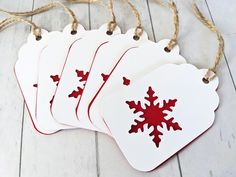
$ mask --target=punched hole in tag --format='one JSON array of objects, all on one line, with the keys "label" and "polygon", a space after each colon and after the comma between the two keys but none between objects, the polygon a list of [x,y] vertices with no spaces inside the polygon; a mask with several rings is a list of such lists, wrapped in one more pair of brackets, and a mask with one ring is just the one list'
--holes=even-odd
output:
[{"label": "punched hole in tag", "polygon": [[137,35],[134,35],[133,38],[133,39],[137,41],[141,38]]},{"label": "punched hole in tag", "polygon": [[208,84],[209,82],[209,80],[204,77],[203,76],[202,80],[204,84]]},{"label": "punched hole in tag", "polygon": [[77,30],[71,30],[71,35],[73,35],[77,34]]},{"label": "punched hole in tag", "polygon": [[113,33],[114,32],[109,30],[105,33],[108,35],[112,35]]},{"label": "punched hole in tag", "polygon": [[38,37],[37,35],[35,39],[37,40],[35,41],[40,41],[42,38],[42,36],[40,35]]},{"label": "punched hole in tag", "polygon": [[172,50],[167,47],[165,47],[164,50],[165,52],[170,53],[171,51]]}]

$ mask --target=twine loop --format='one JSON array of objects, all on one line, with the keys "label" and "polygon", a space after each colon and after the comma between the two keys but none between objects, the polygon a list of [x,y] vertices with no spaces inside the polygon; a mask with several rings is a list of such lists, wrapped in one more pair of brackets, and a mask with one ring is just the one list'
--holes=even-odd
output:
[{"label": "twine loop", "polygon": [[174,28],[174,32],[171,39],[167,45],[164,49],[166,52],[171,52],[171,51],[177,44],[177,40],[179,32],[179,17],[177,7],[174,1],[172,0],[169,1],[167,5],[163,2],[159,0],[156,0],[156,2],[162,6],[167,7],[168,7],[172,10],[173,14],[173,20]]},{"label": "twine loop", "polygon": [[201,12],[197,6],[194,0],[193,1],[193,9],[196,16],[204,25],[217,35],[217,39],[219,43],[218,49],[216,54],[215,61],[212,67],[210,67],[203,78],[203,80],[208,81],[208,82],[212,80],[213,80],[216,75],[217,69],[220,62],[222,58],[224,51],[224,40],[221,34],[217,28],[214,23],[207,19]]},{"label": "twine loop", "polygon": [[174,33],[171,40],[169,42],[167,46],[166,47],[170,52],[177,44],[177,40],[179,32],[179,17],[177,8],[175,3],[173,3],[175,2],[171,0],[168,4],[171,9],[172,9],[173,13],[174,29]]},{"label": "twine loop", "polygon": [[135,16],[136,20],[136,26],[133,38],[135,40],[139,40],[142,35],[144,30],[143,29],[141,22],[141,19],[140,14],[137,9],[131,2],[130,0],[126,0],[128,4],[131,8],[131,9]]},{"label": "twine loop", "polygon": [[202,80],[203,82],[207,84],[208,83],[212,80],[213,80],[216,75],[217,74],[213,71],[211,70],[213,69],[208,69]]},{"label": "twine loop", "polygon": [[[177,40],[179,33],[179,16],[177,8],[175,2],[172,0],[169,1],[171,2],[168,2],[168,7],[172,10],[173,14],[174,27],[174,31],[173,35],[171,39],[165,48],[164,48],[166,52],[170,52],[177,44]],[[158,0],[156,1],[163,6],[167,6],[166,5]]]},{"label": "twine loop", "polygon": [[108,24],[107,30],[107,34],[110,35],[112,35],[114,30],[115,30],[115,29],[117,25],[118,24],[114,21],[110,21]]},{"label": "twine loop", "polygon": [[107,29],[107,33],[108,35],[112,35],[114,30],[115,30],[116,26],[117,26],[116,19],[113,7],[113,1],[111,0],[109,0],[108,6],[108,10],[110,11],[112,18],[112,19],[108,24]]},{"label": "twine loop", "polygon": [[143,31],[144,31],[142,26],[137,26],[135,29],[134,35],[133,38],[135,40],[139,40],[143,33]]},{"label": "twine loop", "polygon": [[71,27],[71,34],[73,35],[77,33],[78,23],[77,21],[73,21]]},{"label": "twine loop", "polygon": [[41,28],[40,28],[36,26],[37,27],[33,27],[32,29],[34,36],[35,34],[36,40],[41,40],[42,36],[41,35]]}]

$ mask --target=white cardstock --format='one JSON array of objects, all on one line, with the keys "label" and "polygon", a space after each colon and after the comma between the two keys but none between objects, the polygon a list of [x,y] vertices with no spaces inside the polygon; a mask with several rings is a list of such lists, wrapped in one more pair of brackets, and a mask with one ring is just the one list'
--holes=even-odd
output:
[{"label": "white cardstock", "polygon": [[203,133],[213,124],[216,110],[219,103],[219,98],[216,91],[219,83],[217,76],[206,85],[202,80],[207,69],[198,70],[195,66],[188,64],[174,65],[176,64],[167,64],[160,67],[146,75],[138,79],[131,80],[131,85],[115,91],[111,94],[106,96],[102,102],[101,107],[105,121],[118,145],[126,158],[135,169],[142,171],[149,171],[154,169]]},{"label": "white cardstock", "polygon": [[100,110],[100,104],[102,99],[106,95],[113,92],[115,87],[121,88],[126,87],[130,84],[132,84],[131,80],[137,77],[140,77],[145,74],[157,68],[162,65],[169,63],[181,64],[186,62],[184,58],[179,54],[179,47],[175,46],[169,53],[164,50],[170,40],[168,38],[157,43],[150,41],[144,43],[138,47],[131,49],[125,54],[117,65],[113,69],[109,74],[110,76],[95,95],[91,101],[88,108],[88,114],[91,121],[94,125],[109,134],[109,131],[102,117],[102,113]]},{"label": "white cardstock", "polygon": [[14,68],[16,77],[23,96],[29,112],[34,128],[39,132],[43,134],[50,134],[56,132],[53,130],[49,130],[39,124],[38,120],[36,117],[36,102],[37,86],[38,64],[39,58],[42,51],[47,45],[51,38],[53,38],[57,36],[58,32],[52,32],[48,33],[46,30],[42,30],[42,39],[38,41],[36,40],[34,35],[31,33],[28,38],[27,42],[20,48],[17,61]]},{"label": "white cardstock", "polygon": [[85,29],[82,25],[78,25],[77,29],[77,33],[73,35],[71,33],[71,25],[69,25],[64,28],[63,32],[60,32],[57,37],[50,41],[50,42],[47,46],[42,52],[40,56],[39,65],[38,83],[37,102],[37,108],[36,113],[39,120],[43,127],[47,127],[47,129],[57,130],[75,128],[70,126],[61,124],[54,119],[51,113],[51,106],[58,83],[60,79],[61,74],[65,61],[70,49],[70,46],[75,42],[81,39],[86,33]]},{"label": "white cardstock", "polygon": [[105,45],[110,41],[114,35],[120,34],[120,30],[117,26],[111,35],[106,34],[107,30],[107,24],[103,24],[98,30],[92,30],[86,33],[86,35],[82,39],[75,42],[71,45],[70,50],[67,57],[58,86],[56,90],[52,106],[52,113],[55,119],[59,122],[71,126],[84,128],[92,130],[96,130],[96,128],[92,125],[88,119],[84,119],[82,118],[78,119],[76,114],[80,99],[90,71],[95,57],[98,50]]},{"label": "white cardstock", "polygon": [[[88,114],[87,110],[90,102],[99,89],[109,76],[110,75],[108,75],[121,58],[126,51],[133,47],[137,47],[143,43],[148,41],[148,37],[145,31],[143,33],[139,40],[134,40],[133,38],[135,30],[136,29],[131,29],[126,32],[126,34],[120,34],[113,37],[102,49],[98,51],[95,58],[86,83],[84,89],[83,93],[81,97],[79,105],[77,111],[77,116],[79,119],[81,118],[89,120]],[[106,132],[106,128],[105,130],[100,129],[102,130],[99,131]],[[95,127],[100,128],[96,126],[95,124]]]}]

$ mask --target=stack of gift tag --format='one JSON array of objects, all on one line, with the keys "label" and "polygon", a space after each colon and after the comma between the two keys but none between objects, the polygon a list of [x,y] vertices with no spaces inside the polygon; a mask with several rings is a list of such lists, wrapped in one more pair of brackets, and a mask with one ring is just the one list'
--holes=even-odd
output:
[{"label": "stack of gift tag", "polygon": [[118,27],[111,33],[107,33],[107,24],[103,24],[99,29],[86,31],[83,26],[78,25],[77,33],[71,33],[71,25],[66,26],[63,32],[48,32],[42,29],[42,39],[37,41],[31,33],[26,43],[21,48],[19,52],[19,58],[15,66],[15,71],[19,85],[30,113],[33,124],[36,130],[44,134],[51,134],[60,130],[81,128],[104,133],[113,138],[130,164],[136,169],[142,171],[151,171],[196,138],[210,127],[214,120],[214,112],[218,106],[219,100],[216,90],[219,82],[217,78],[207,84],[201,81],[207,70],[197,68],[191,64],[187,64],[185,59],[179,53],[179,47],[175,46],[171,51],[164,50],[170,40],[166,38],[156,43],[149,40],[145,32],[138,38],[134,38],[135,28],[129,30],[123,35]]}]

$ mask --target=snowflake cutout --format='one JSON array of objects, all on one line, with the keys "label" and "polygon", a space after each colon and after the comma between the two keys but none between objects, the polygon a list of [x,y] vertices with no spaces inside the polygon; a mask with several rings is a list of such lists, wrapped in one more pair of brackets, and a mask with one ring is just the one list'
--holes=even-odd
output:
[{"label": "snowflake cutout", "polygon": [[60,79],[58,75],[52,75],[49,77],[53,80],[52,81],[56,83],[56,86],[58,86]]},{"label": "snowflake cutout", "polygon": [[127,86],[130,85],[130,80],[125,77],[121,78],[123,79],[123,85]]},{"label": "snowflake cutout", "polygon": [[79,95],[82,95],[83,91],[83,89],[79,87],[78,86],[76,91],[75,89],[70,95],[69,93],[68,97],[78,98]]},{"label": "snowflake cutout", "polygon": [[172,112],[172,108],[176,106],[175,105],[177,101],[177,99],[169,99],[168,101],[164,100],[163,101],[163,106],[160,106],[160,103],[156,103],[154,102],[158,100],[158,97],[154,95],[156,93],[151,89],[153,88],[149,87],[147,93],[148,96],[144,98],[149,102],[144,104],[144,108],[141,103],[142,102],[138,100],[136,104],[135,101],[126,101],[126,102],[129,106],[130,109],[134,109],[134,114],[135,114],[139,112],[143,113],[138,117],[144,119],[140,121],[141,120],[135,119],[134,121],[136,124],[131,125],[131,129],[129,131],[130,135],[132,133],[137,133],[140,129],[142,133],[144,130],[144,125],[147,124],[148,129],[153,126],[153,131],[148,135],[153,136],[154,136],[153,141],[155,144],[157,148],[158,148],[161,141],[161,137],[160,136],[164,134],[162,132],[157,129],[159,125],[162,129],[164,123],[169,132],[171,127],[174,131],[178,130],[182,130],[182,129],[177,122],[173,122],[174,118],[173,117],[168,120],[164,118],[168,115],[166,111]]},{"label": "snowflake cutout", "polygon": [[[50,77],[52,80],[54,84],[55,82],[57,87],[58,86],[60,79],[59,75],[51,75]],[[50,108],[52,106],[54,98],[54,94],[49,102],[50,104]]]},{"label": "snowflake cutout", "polygon": [[101,75],[104,82],[106,82],[109,77],[109,75],[107,74],[102,73]]},{"label": "snowflake cutout", "polygon": [[84,71],[80,70],[76,70],[77,76],[78,77],[82,79],[78,80],[81,82],[86,81],[87,81],[87,80],[89,73],[90,72],[86,72],[86,74]]},{"label": "snowflake cutout", "polygon": [[[85,82],[86,82],[88,78],[89,72],[85,72],[81,70],[75,70],[76,73],[78,78],[80,78],[80,80],[78,81],[83,82],[83,86],[85,86]],[[77,89],[72,91],[68,96],[70,99],[70,97],[74,98],[78,98],[78,96],[81,96],[83,92],[83,88],[82,88],[78,86]]]}]

